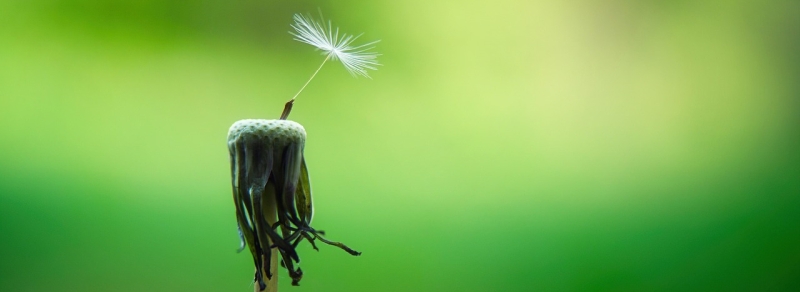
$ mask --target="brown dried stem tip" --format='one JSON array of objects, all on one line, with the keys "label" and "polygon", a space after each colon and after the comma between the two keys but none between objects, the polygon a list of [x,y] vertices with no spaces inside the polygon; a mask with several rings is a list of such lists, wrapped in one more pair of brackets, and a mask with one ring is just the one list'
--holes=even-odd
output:
[{"label": "brown dried stem tip", "polygon": [[292,99],[287,102],[286,103],[284,108],[280,117],[280,120],[286,120],[288,117],[292,109],[293,105],[295,99]]},{"label": "brown dried stem tip", "polygon": [[[298,286],[303,274],[299,266],[300,259],[296,251],[298,244],[305,239],[317,250],[315,240],[338,247],[355,256],[362,254],[341,243],[329,241],[323,237],[324,231],[314,229],[310,225],[313,215],[313,209],[310,182],[307,168],[303,153],[306,136],[304,128],[298,123],[288,120],[256,120],[251,119],[237,121],[230,129],[228,135],[228,144],[230,156],[234,202],[241,241],[240,250],[248,246],[253,257],[256,270],[255,280],[258,289],[264,290],[268,287],[264,278],[273,279],[274,264],[271,260],[273,250],[281,255],[281,265],[287,269],[294,285]],[[292,100],[285,106],[283,118],[290,113]]]}]

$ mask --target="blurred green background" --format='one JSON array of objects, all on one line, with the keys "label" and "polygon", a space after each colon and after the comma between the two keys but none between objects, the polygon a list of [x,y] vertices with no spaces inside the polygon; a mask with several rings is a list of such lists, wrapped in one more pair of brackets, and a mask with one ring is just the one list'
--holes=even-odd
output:
[{"label": "blurred green background", "polygon": [[364,33],[363,41],[378,39],[383,66],[368,79],[351,77],[339,63],[328,63],[299,98],[291,117],[305,126],[309,135],[306,151],[315,193],[315,227],[365,253],[358,259],[328,245],[315,252],[305,243],[300,250],[305,276],[299,288],[281,280],[281,291],[798,291],[800,279],[800,1],[346,1],[0,0],[0,291],[252,291],[252,257],[238,253],[226,140],[227,127],[240,118],[274,118],[323,59],[312,47],[292,40],[288,32],[292,14],[321,11],[346,33]]}]

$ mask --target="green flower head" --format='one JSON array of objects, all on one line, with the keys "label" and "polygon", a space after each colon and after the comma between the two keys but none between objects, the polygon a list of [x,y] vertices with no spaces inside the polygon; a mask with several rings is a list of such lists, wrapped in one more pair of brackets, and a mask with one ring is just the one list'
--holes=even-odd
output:
[{"label": "green flower head", "polygon": [[353,255],[361,254],[340,243],[329,241],[321,236],[325,233],[310,226],[313,215],[313,208],[309,176],[303,152],[307,133],[301,124],[287,120],[271,120],[249,119],[238,121],[232,125],[228,133],[228,146],[230,155],[234,203],[241,242],[240,251],[248,245],[256,267],[256,280],[262,290],[266,287],[263,275],[271,279],[270,260],[273,249],[280,253],[282,264],[289,272],[293,285],[297,285],[302,277],[302,271],[299,267],[300,260],[295,248],[305,238],[316,250],[315,239],[339,247]]}]

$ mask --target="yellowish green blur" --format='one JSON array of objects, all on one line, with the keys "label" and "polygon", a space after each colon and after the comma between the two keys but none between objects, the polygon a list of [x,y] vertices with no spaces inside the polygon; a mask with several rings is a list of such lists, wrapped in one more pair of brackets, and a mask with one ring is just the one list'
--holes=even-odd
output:
[{"label": "yellowish green blur", "polygon": [[377,48],[383,66],[368,79],[351,77],[339,63],[328,63],[299,97],[290,118],[303,124],[309,134],[306,149],[316,208],[314,227],[364,253],[359,258],[322,244],[318,253],[305,244],[299,249],[305,274],[300,287],[293,287],[282,269],[280,291],[798,291],[800,280],[800,1],[274,1],[4,0],[0,2],[0,291],[252,291],[253,265],[249,254],[235,252],[238,246],[226,140],[228,126],[243,118],[277,118],[286,102],[325,58],[310,46],[294,41],[288,32],[292,14],[321,11],[346,33],[363,33],[363,41],[382,39]]}]

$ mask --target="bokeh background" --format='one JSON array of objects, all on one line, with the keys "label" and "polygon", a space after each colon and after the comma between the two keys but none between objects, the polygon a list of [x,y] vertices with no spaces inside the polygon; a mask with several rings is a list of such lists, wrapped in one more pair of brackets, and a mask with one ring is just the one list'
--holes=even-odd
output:
[{"label": "bokeh background", "polygon": [[364,33],[363,40],[379,39],[382,67],[368,79],[351,77],[340,64],[328,63],[299,98],[291,117],[305,126],[309,135],[306,151],[315,193],[315,227],[365,253],[358,259],[327,245],[316,253],[305,244],[300,250],[305,277],[299,288],[281,280],[281,291],[798,291],[800,281],[800,1],[282,1],[0,0],[0,291],[252,291],[253,266],[249,254],[238,254],[225,134],[232,123],[243,118],[274,118],[323,59],[312,47],[292,40],[288,32],[292,14],[321,11],[345,32]]}]

